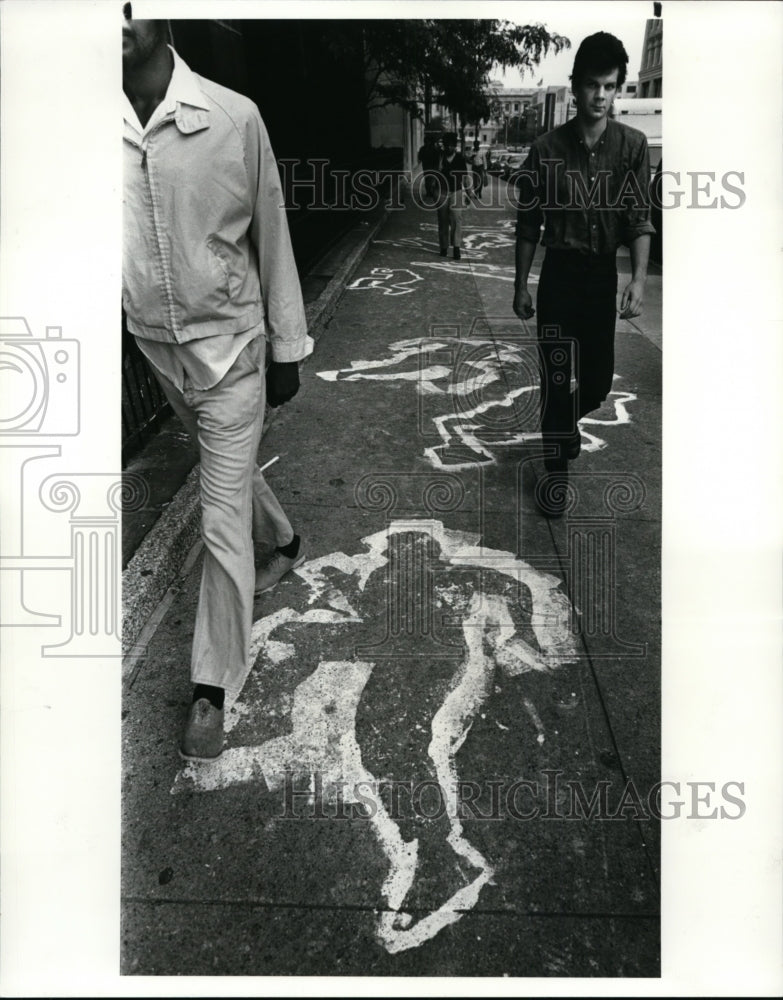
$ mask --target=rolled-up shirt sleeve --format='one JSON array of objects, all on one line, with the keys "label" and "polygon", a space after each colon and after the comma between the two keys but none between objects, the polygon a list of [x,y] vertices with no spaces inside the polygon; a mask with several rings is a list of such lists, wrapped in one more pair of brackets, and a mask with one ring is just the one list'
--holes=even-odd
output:
[{"label": "rolled-up shirt sleeve", "polygon": [[651,180],[648,144],[643,135],[633,156],[632,167],[636,182],[634,186],[637,191],[637,196],[630,200],[629,206],[626,210],[622,222],[622,240],[627,246],[640,236],[654,234],[655,230],[651,222],[650,199],[650,186]]},{"label": "rolled-up shirt sleeve", "polygon": [[518,176],[515,195],[518,207],[516,236],[517,240],[537,244],[541,236],[541,227],[543,223],[543,217],[541,190],[540,153],[534,144]]},{"label": "rolled-up shirt sleeve", "polygon": [[313,351],[313,339],[308,336],[306,317],[298,274],[292,248],[278,168],[266,130],[260,115],[256,112],[247,123],[246,138],[247,165],[251,194],[255,201],[250,228],[250,237],[257,251],[260,282],[264,305],[266,328],[272,359],[279,362],[300,361]]}]

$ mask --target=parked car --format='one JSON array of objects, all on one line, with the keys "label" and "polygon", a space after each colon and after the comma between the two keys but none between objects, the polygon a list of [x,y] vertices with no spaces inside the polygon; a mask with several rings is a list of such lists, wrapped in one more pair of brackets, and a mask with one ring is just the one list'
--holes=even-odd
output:
[{"label": "parked car", "polygon": [[509,151],[504,148],[489,149],[488,158],[488,164],[487,168],[489,173],[499,175],[501,172],[503,159],[509,155]]},{"label": "parked car", "polygon": [[503,162],[501,174],[504,179],[509,180],[512,174],[521,168],[526,158],[526,153],[512,153]]}]

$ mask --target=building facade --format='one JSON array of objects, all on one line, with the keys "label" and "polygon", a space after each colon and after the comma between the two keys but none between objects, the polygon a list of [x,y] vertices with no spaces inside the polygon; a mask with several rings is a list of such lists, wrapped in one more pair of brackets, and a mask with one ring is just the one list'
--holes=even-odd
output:
[{"label": "building facade", "polygon": [[534,105],[536,113],[537,132],[540,134],[548,132],[564,123],[576,115],[576,107],[574,98],[569,86],[562,86],[541,87],[536,93]]},{"label": "building facade", "polygon": [[663,22],[661,18],[653,18],[646,22],[645,34],[636,96],[640,98],[662,98],[662,64]]},{"label": "building facade", "polygon": [[418,152],[424,142],[424,126],[422,120],[414,117],[408,110],[396,105],[389,105],[385,107],[369,110],[370,147],[374,150],[391,150],[400,151],[402,171],[413,172],[417,164]]},{"label": "building facade", "polygon": [[[483,145],[504,147],[529,143],[532,139],[561,125],[576,115],[576,106],[570,85],[524,88],[505,88],[494,83],[490,97],[492,112],[488,119],[483,119],[476,128],[475,123],[465,123],[465,143],[471,145],[476,138]],[[447,107],[436,102],[431,107],[431,119],[438,122],[438,130],[459,132],[459,122],[457,116]],[[637,81],[631,81],[623,86],[622,97],[636,97]]]}]

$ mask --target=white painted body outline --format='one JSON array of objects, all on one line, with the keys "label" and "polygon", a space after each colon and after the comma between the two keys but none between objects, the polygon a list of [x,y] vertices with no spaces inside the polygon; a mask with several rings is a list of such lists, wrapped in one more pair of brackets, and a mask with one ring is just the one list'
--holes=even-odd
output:
[{"label": "white painted body outline", "polygon": [[[480,260],[488,256],[485,251],[510,247],[515,245],[515,235],[506,226],[488,227],[462,226],[463,237],[462,242],[463,257],[469,260]],[[400,249],[423,251],[438,254],[440,249],[437,237],[428,238],[429,233],[437,233],[437,226],[422,223],[423,236],[407,236],[391,239],[379,239],[373,241],[373,245],[385,245]]]},{"label": "white painted body outline", "polygon": [[[466,397],[502,380],[504,364],[516,365],[521,361],[520,342],[491,338],[469,337],[416,338],[397,341],[389,345],[390,355],[382,359],[353,361],[349,368],[315,373],[325,381],[415,382],[418,394]],[[490,411],[512,407],[520,396],[539,391],[538,384],[514,387],[498,399],[483,401],[474,407],[435,416],[431,419],[442,443],[424,449],[423,455],[433,467],[442,471],[455,471],[496,464],[495,450],[518,446],[529,440],[540,440],[540,431],[510,431],[502,438],[493,437],[491,445],[482,440],[480,419]],[[627,404],[637,399],[635,393],[613,389],[608,398],[614,410],[613,417],[608,419],[595,416],[584,417],[579,421],[584,453],[596,452],[607,448],[607,441],[587,430],[585,426],[598,427],[629,425],[632,421]],[[475,373],[452,385],[453,364],[436,364],[405,371],[384,371],[404,364],[424,352],[431,354],[439,351],[487,348],[487,358],[470,358],[470,366]],[[468,459],[444,462],[444,455],[456,444],[460,444],[459,454],[470,453]],[[622,377],[615,374],[612,379],[618,380]]]},{"label": "white painted body outline", "polygon": [[[455,274],[464,274],[479,278],[488,278],[513,283],[515,279],[515,267],[475,262],[469,258],[459,261],[445,259],[434,261],[412,261],[410,266],[425,268]],[[529,284],[538,283],[538,276],[532,273],[528,280]]]},{"label": "white painted body outline", "polygon": [[346,286],[346,290],[366,290],[370,289],[381,290],[384,295],[396,296],[412,293],[415,289],[411,286],[423,280],[420,275],[406,268],[398,268],[376,267],[371,270],[370,275],[358,278]]},{"label": "white painted body outline", "polygon": [[[238,784],[261,781],[269,791],[281,788],[288,775],[321,773],[325,790],[331,782],[344,790],[344,803],[373,800],[375,808],[369,819],[390,868],[381,888],[387,907],[376,915],[377,941],[391,954],[418,947],[476,906],[483,886],[491,882],[494,873],[490,862],[466,839],[458,813],[456,755],[493,688],[496,669],[511,677],[532,670],[549,671],[577,656],[570,621],[571,607],[557,577],[535,569],[512,553],[480,546],[480,535],[446,528],[441,521],[392,521],[387,528],[361,539],[366,551],[351,556],[339,551],[306,563],[294,572],[308,585],[310,609],[303,612],[287,607],[253,624],[251,663],[260,653],[277,663],[294,654],[293,646],[273,640],[270,634],[282,624],[361,622],[351,602],[357,599],[336,586],[325,570],[337,569],[354,584],[357,596],[364,591],[371,575],[387,565],[391,536],[413,530],[428,534],[439,546],[440,560],[445,566],[483,568],[527,586],[532,600],[531,622],[538,649],[516,634],[507,598],[497,593],[474,592],[461,626],[466,650],[442,704],[432,719],[428,753],[446,802],[449,824],[448,845],[478,873],[437,908],[415,922],[403,909],[404,901],[414,883],[418,865],[418,840],[406,842],[375,791],[379,783],[364,765],[356,734],[356,712],[375,663],[367,661],[324,661],[293,691],[290,732],[257,745],[229,748],[214,764],[186,764],[176,777],[171,793],[217,791]],[[250,706],[238,701],[227,706],[228,732],[249,714]],[[541,743],[544,731],[534,706],[524,699]],[[445,605],[450,592],[448,586],[439,591]],[[329,607],[311,608],[319,600]]]}]

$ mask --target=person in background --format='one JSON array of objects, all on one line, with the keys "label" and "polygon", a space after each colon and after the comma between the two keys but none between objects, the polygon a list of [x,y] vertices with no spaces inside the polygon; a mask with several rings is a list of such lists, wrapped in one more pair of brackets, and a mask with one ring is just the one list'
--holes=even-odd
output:
[{"label": "person in background", "polygon": [[485,152],[481,150],[479,140],[474,140],[473,147],[470,160],[472,177],[472,192],[476,199],[480,199],[485,181],[486,168],[487,168]]},{"label": "person in background", "polygon": [[436,173],[440,164],[441,152],[435,142],[434,138],[431,134],[425,136],[424,143],[418,154],[418,161],[421,165],[424,182],[424,194],[431,201],[435,200],[437,191],[436,187],[437,181]]},{"label": "person in background", "polygon": [[441,186],[437,211],[440,253],[443,257],[447,256],[449,245],[453,246],[453,255],[455,260],[461,260],[462,218],[465,202],[465,190],[469,172],[465,157],[456,150],[457,141],[455,133],[445,133],[443,140],[444,149],[439,171]]}]

